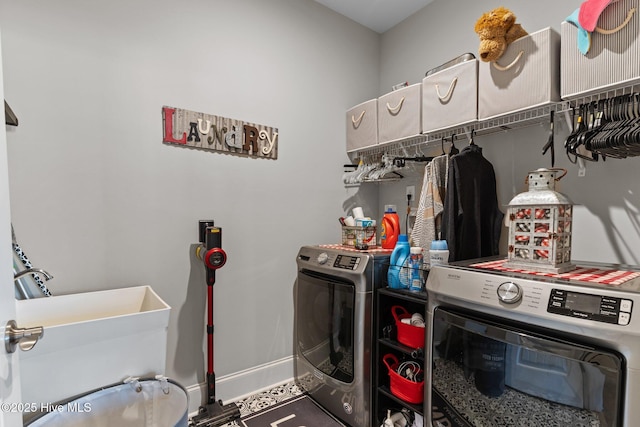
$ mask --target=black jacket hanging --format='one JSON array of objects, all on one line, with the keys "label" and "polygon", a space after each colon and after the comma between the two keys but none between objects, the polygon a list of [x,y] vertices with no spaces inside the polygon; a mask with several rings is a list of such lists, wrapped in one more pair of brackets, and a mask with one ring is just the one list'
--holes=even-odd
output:
[{"label": "black jacket hanging", "polygon": [[498,255],[500,235],[502,227],[503,213],[499,210],[497,201],[495,173],[492,164],[482,156],[482,148],[472,143],[450,159],[442,229],[443,236],[447,241],[449,249],[449,261],[457,261]]}]

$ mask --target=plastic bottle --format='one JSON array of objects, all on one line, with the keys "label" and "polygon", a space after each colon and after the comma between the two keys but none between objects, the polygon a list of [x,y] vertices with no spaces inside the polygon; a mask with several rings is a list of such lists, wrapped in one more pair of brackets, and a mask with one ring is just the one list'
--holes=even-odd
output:
[{"label": "plastic bottle", "polygon": [[421,291],[423,288],[422,272],[423,260],[423,251],[421,247],[410,247],[409,270],[409,290],[414,291]]},{"label": "plastic bottle", "polygon": [[439,265],[448,265],[449,252],[446,240],[433,240],[431,244],[429,252],[430,266]]},{"label": "plastic bottle", "polygon": [[394,249],[398,240],[398,236],[400,235],[400,222],[398,214],[397,214],[395,205],[385,205],[385,211],[381,223],[381,246],[385,249]]},{"label": "plastic bottle", "polygon": [[[410,255],[410,246],[408,241],[408,237],[405,233],[398,236],[397,242],[390,258],[390,264],[388,272],[388,285],[390,288],[397,289],[408,288],[408,275],[407,271],[408,259]],[[403,275],[404,280],[400,280]]]}]

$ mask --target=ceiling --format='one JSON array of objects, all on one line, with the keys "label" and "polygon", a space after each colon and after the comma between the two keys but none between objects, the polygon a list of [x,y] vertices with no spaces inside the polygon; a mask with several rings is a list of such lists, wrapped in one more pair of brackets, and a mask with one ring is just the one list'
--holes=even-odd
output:
[{"label": "ceiling", "polygon": [[317,2],[379,33],[383,33],[402,21],[414,13],[433,1],[434,0],[314,0]]}]

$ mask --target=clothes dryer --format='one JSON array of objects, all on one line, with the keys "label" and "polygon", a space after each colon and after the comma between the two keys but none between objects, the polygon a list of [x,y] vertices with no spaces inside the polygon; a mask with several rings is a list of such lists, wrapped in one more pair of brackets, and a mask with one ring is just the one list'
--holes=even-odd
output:
[{"label": "clothes dryer", "polygon": [[432,268],[427,279],[428,309],[427,360],[432,369],[429,376],[431,383],[425,387],[425,426],[466,427],[476,425],[551,425],[617,427],[635,426],[640,418],[640,329],[640,271],[634,266],[597,264],[576,261],[577,269],[560,274],[509,269],[504,264],[505,259],[466,260]]}]

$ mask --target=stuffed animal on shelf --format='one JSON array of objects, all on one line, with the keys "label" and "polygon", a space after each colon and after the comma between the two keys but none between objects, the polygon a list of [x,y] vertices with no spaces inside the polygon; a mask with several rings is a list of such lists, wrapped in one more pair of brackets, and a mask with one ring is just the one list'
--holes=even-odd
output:
[{"label": "stuffed animal on shelf", "polygon": [[509,10],[503,7],[499,7],[491,11],[484,13],[477,21],[474,29],[480,39],[480,43],[478,52],[481,60],[487,62],[494,62],[500,58],[510,43],[528,34],[520,24],[516,23],[516,16]]}]

